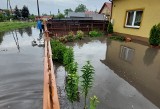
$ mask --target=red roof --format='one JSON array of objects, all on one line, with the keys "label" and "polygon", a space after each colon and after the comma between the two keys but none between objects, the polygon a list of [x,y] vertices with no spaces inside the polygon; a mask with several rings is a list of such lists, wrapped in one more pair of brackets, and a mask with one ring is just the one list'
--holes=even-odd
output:
[{"label": "red roof", "polygon": [[111,13],[111,8],[112,4],[108,2],[105,2],[99,12],[99,15],[101,13],[104,8],[108,8],[110,11]]},{"label": "red roof", "polygon": [[92,14],[96,12],[93,11],[85,11],[85,14]]}]

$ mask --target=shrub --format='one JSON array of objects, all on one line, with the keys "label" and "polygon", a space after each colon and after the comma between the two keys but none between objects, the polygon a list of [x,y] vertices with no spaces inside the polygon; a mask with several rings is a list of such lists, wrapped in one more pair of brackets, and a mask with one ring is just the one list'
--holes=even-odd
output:
[{"label": "shrub", "polygon": [[125,41],[125,37],[123,36],[112,36],[108,38],[110,39],[122,41]]},{"label": "shrub", "polygon": [[107,30],[108,34],[112,34],[113,32],[113,26],[111,22],[109,22]]},{"label": "shrub", "polygon": [[76,35],[77,39],[82,39],[84,36],[84,32],[80,30],[79,31],[78,30]]},{"label": "shrub", "polygon": [[72,31],[68,33],[67,37],[67,41],[71,42],[74,41],[75,38],[74,35],[73,31]]},{"label": "shrub", "polygon": [[103,33],[99,31],[95,30],[91,31],[90,30],[89,35],[92,37],[98,37],[103,35]]},{"label": "shrub", "polygon": [[65,43],[63,42],[67,42],[67,36],[62,36],[64,37],[58,37],[58,39],[59,41]]},{"label": "shrub", "polygon": [[63,63],[63,56],[67,48],[64,46],[66,45],[64,45],[60,42],[55,40],[51,40],[51,41],[52,55],[53,53],[52,58],[53,60],[57,60],[58,62]]},{"label": "shrub", "polygon": [[4,15],[0,13],[0,22],[3,22],[5,19]]},{"label": "shrub", "polygon": [[65,65],[65,69],[68,71],[69,64],[73,62],[74,61],[74,57],[73,48],[69,47],[70,48],[67,48],[63,56],[63,64]]},{"label": "shrub", "polygon": [[151,28],[150,33],[149,41],[150,45],[158,46],[160,43],[160,23],[157,25],[155,25]]}]

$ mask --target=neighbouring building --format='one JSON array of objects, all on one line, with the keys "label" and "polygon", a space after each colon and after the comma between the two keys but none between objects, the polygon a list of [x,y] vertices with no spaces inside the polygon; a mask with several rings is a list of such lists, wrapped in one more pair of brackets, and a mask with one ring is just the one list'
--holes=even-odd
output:
[{"label": "neighbouring building", "polygon": [[160,0],[112,0],[113,4],[112,9],[112,17],[114,32],[123,34],[124,35],[130,37],[135,38],[146,41],[149,40],[146,38],[149,38],[150,29],[151,29],[153,25],[160,23]]},{"label": "neighbouring building", "polygon": [[99,14],[95,12],[91,11],[87,11],[85,12],[68,12],[68,18],[75,20],[106,20],[103,14]]},{"label": "neighbouring building", "polygon": [[[50,19],[52,19],[53,16],[40,16],[40,19],[46,20],[46,21]],[[38,20],[39,16],[37,16],[36,15],[35,20]]]},{"label": "neighbouring building", "polygon": [[105,2],[99,12],[99,14],[104,14],[105,15],[107,20],[110,20],[111,14],[111,10],[112,4],[109,2]]}]

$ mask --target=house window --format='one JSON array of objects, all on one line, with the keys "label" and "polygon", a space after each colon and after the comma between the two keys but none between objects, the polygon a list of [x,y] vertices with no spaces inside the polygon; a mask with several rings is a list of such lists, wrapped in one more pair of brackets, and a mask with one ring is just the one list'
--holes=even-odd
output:
[{"label": "house window", "polygon": [[125,26],[125,27],[129,27],[138,28],[140,27],[142,17],[143,11],[141,10],[137,10],[135,11],[127,11],[126,21]]}]

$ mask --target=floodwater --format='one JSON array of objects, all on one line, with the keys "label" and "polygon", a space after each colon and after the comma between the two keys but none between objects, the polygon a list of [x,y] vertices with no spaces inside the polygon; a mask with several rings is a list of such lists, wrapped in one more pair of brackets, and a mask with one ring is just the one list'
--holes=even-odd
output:
[{"label": "floodwater", "polygon": [[[74,50],[75,60],[79,65],[79,75],[81,75],[80,69],[85,64],[87,60],[90,60],[95,69],[94,82],[92,89],[90,90],[88,98],[94,95],[98,97],[100,102],[97,107],[97,109],[160,109],[160,50],[152,48],[150,48],[147,46],[136,43],[130,42],[129,43],[116,41],[107,40],[105,37],[98,39],[89,39],[72,43],[68,43],[67,46],[72,46]],[[58,91],[60,99],[61,109],[71,109],[72,105],[67,99],[64,88],[65,86],[65,74],[64,67],[58,64],[54,63],[55,67],[57,82]],[[84,101],[84,96],[81,96],[80,103],[74,103],[74,109],[83,109]],[[81,90],[81,87],[78,88]],[[89,100],[88,102],[87,104],[89,104]]]},{"label": "floodwater", "polygon": [[0,109],[42,109],[42,105],[43,85],[43,47],[34,46],[33,47],[31,42],[35,39],[39,38],[39,31],[35,28],[27,27],[29,28],[20,29],[8,32],[2,33],[0,33]]}]

